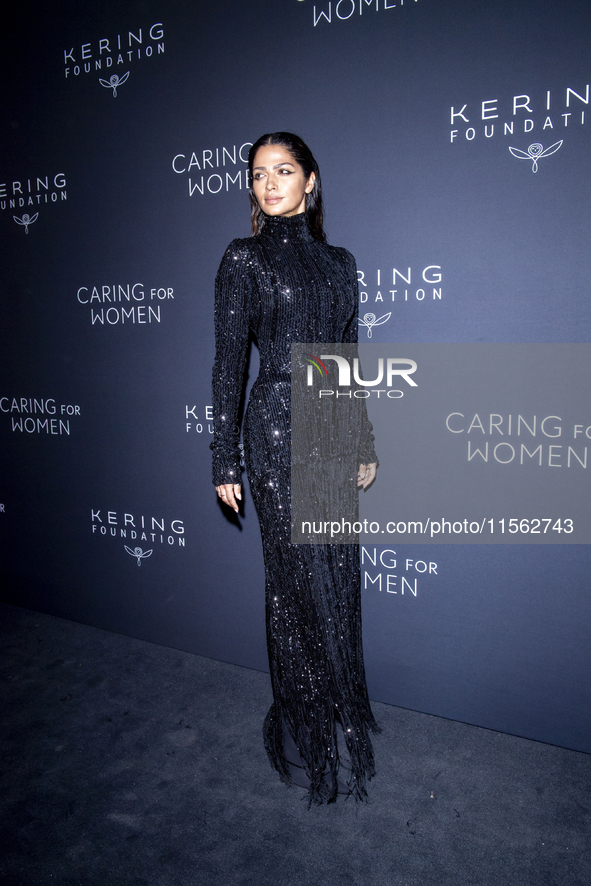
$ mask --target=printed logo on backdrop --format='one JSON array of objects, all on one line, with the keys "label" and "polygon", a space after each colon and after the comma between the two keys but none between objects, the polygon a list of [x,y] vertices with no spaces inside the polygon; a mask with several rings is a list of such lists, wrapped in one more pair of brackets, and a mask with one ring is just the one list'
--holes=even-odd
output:
[{"label": "printed logo on backdrop", "polygon": [[139,282],[133,283],[116,283],[82,286],[77,289],[76,296],[78,303],[86,307],[91,325],[104,328],[119,325],[149,325],[153,323],[161,323],[163,315],[175,298],[173,287],[145,285]]},{"label": "printed logo on backdrop", "polygon": [[103,86],[112,90],[113,97],[117,98],[117,88],[124,84],[127,80],[129,76],[129,72],[127,72],[120,77],[116,74],[111,75],[108,81],[99,78],[99,83]]},{"label": "printed logo on backdrop", "polygon": [[173,172],[177,175],[186,177],[188,197],[210,194],[215,195],[226,193],[232,190],[247,190],[250,185],[248,178],[248,152],[253,143],[246,141],[239,145],[220,146],[178,153],[173,158],[171,164]]},{"label": "printed logo on backdrop", "polygon": [[185,405],[185,427],[187,433],[207,434],[212,435],[214,430],[213,427],[213,407],[207,404],[203,409],[199,409],[196,405],[191,406]]},{"label": "printed logo on backdrop", "polygon": [[138,26],[120,33],[115,33],[85,42],[81,42],[63,49],[64,77],[70,81],[90,75],[95,82],[109,91],[104,94],[117,98],[119,89],[128,81],[133,67],[140,63],[150,62],[165,51],[163,23],[157,22],[149,26]]},{"label": "printed logo on backdrop", "polygon": [[589,442],[591,438],[591,419],[582,417],[566,420],[561,416],[523,409],[523,413],[494,413],[482,410],[476,413],[452,412],[445,417],[445,426],[448,432],[459,436],[466,461],[479,465],[509,465],[527,468],[533,465],[542,469],[551,468],[562,468],[587,470]]},{"label": "printed logo on backdrop", "polygon": [[40,213],[35,213],[32,217],[28,213],[24,213],[22,217],[13,216],[14,221],[18,224],[24,226],[26,234],[28,234],[28,227],[36,221]]},{"label": "printed logo on backdrop", "polygon": [[132,549],[125,545],[124,547],[126,552],[137,559],[137,566],[141,566],[142,560],[152,555],[153,549],[148,550],[144,552],[141,547],[136,547]]},{"label": "printed logo on backdrop", "polygon": [[[59,202],[67,200],[66,183],[66,177],[62,172],[52,175],[23,177],[9,182],[0,182],[0,210],[11,212],[12,220],[28,235],[30,227],[39,219],[40,212],[31,210],[39,206],[48,207]],[[26,210],[18,215],[14,214],[13,210]]]},{"label": "printed logo on backdrop", "polygon": [[54,398],[38,397],[17,397],[1,396],[0,401],[0,412],[6,416],[3,425],[15,433],[34,435],[70,436],[72,428],[81,414],[80,405],[60,403]]},{"label": "printed logo on backdrop", "polygon": [[308,0],[297,0],[298,3],[306,3],[312,14],[312,23],[314,27],[334,24],[352,19],[357,20],[361,17],[390,10],[400,10],[406,5],[407,7],[416,4],[419,0],[323,0],[315,3]]},{"label": "printed logo on backdrop", "polygon": [[479,102],[460,102],[450,107],[450,140],[452,144],[458,144],[466,141],[476,146],[492,140],[505,145],[509,154],[517,160],[526,161],[528,165],[523,164],[524,170],[529,169],[534,174],[547,168],[558,159],[554,155],[564,156],[564,146],[568,133],[586,125],[586,112],[590,97],[590,84],[574,87],[568,86],[561,90],[547,90],[536,95],[518,94],[506,99],[485,99]]},{"label": "printed logo on backdrop", "polygon": [[398,305],[416,302],[428,304],[441,301],[443,296],[443,288],[441,284],[443,279],[442,266],[438,264],[427,264],[422,267],[408,267],[401,270],[397,268],[383,270],[379,269],[369,272],[358,270],[359,297],[360,301],[359,324],[359,333],[365,332],[368,339],[372,338],[374,328],[386,324],[392,316],[392,311],[387,311],[387,306],[394,304]]},{"label": "printed logo on backdrop", "polygon": [[160,514],[157,516],[135,513],[124,513],[117,511],[91,508],[91,531],[99,540],[110,541],[119,545],[122,553],[134,558],[138,566],[142,565],[147,559],[158,554],[164,548],[170,548],[175,551],[185,547],[185,532],[184,521],[180,519],[168,519]]},{"label": "printed logo on backdrop", "polygon": [[428,558],[424,560],[413,557],[398,557],[394,549],[362,545],[360,552],[361,566],[363,574],[362,581],[363,589],[410,599],[417,598],[419,594],[419,588],[423,591],[425,582],[429,582],[429,576],[439,576],[438,563]]}]

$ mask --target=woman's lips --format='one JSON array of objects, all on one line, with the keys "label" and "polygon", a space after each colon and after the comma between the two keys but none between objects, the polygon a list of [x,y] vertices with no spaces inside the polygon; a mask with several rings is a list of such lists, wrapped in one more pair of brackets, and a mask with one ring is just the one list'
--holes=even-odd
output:
[{"label": "woman's lips", "polygon": [[268,203],[278,203],[283,198],[279,197],[274,197],[276,196],[272,197],[269,197],[265,198],[265,202]]}]

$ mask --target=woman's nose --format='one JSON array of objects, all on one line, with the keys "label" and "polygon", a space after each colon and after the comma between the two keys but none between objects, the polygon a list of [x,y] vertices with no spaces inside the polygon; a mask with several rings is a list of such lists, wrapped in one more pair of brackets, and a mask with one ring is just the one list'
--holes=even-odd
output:
[{"label": "woman's nose", "polygon": [[277,186],[275,181],[273,177],[269,175],[267,178],[266,186],[266,190],[272,190],[276,189]]}]

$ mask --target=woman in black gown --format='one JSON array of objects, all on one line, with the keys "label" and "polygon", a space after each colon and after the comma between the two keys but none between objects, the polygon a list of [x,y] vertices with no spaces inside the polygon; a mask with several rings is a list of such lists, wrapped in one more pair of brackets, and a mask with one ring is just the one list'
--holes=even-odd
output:
[{"label": "woman in black gown", "polygon": [[[281,132],[260,137],[249,152],[253,237],[234,240],[226,251],[217,276],[215,310],[216,354],[213,375],[213,482],[222,501],[237,512],[240,497],[239,411],[250,337],[260,349],[260,371],[251,391],[244,419],[244,452],[248,476],[261,528],[265,566],[267,639],[274,701],[264,723],[265,748],[282,781],[289,783],[295,771],[284,751],[295,743],[309,788],[309,803],[332,802],[344,787],[358,799],[366,798],[366,783],[375,773],[370,733],[379,731],[369,705],[362,657],[359,548],[351,544],[292,544],[290,519],[291,481],[291,344],[297,342],[357,342],[358,293],[355,260],[345,249],[327,245],[323,227],[319,169],[308,147],[295,135]],[[365,420],[355,456],[356,485],[366,489],[375,479],[377,464],[370,424]],[[337,727],[345,739],[337,746]]]}]

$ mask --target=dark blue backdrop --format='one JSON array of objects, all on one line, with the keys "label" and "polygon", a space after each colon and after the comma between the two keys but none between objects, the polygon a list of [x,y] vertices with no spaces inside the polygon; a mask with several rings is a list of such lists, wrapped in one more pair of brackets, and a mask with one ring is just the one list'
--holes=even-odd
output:
[{"label": "dark blue backdrop", "polygon": [[[3,600],[255,668],[266,668],[263,614],[263,574],[257,520],[247,492],[244,519],[230,520],[221,512],[210,482],[210,367],[213,359],[212,292],[215,270],[228,241],[249,231],[244,159],[250,143],[266,130],[293,129],[310,143],[322,168],[330,242],[348,247],[359,261],[361,340],[411,342],[589,342],[589,284],[589,3],[576,0],[501,0],[483,7],[467,0],[331,0],[223,0],[81,5],[73,2],[27,3],[5,35],[0,170],[0,230],[3,244],[0,433],[4,468],[0,487]],[[366,660],[372,698],[590,752],[589,547],[395,547],[409,582],[404,594],[367,589],[363,600]],[[430,575],[416,561],[438,564]]]}]

